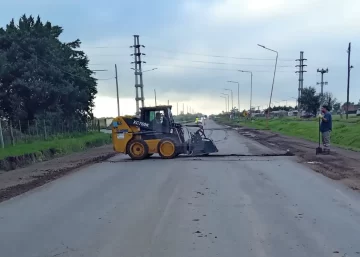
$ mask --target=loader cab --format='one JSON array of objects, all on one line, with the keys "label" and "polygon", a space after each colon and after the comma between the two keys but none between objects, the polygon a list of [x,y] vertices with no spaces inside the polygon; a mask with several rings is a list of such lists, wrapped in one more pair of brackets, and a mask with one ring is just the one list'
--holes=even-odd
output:
[{"label": "loader cab", "polygon": [[163,106],[145,107],[141,108],[140,119],[142,121],[149,123],[155,119],[157,113],[160,113],[161,115],[161,121],[167,120],[168,121],[170,126],[174,123],[173,117],[171,111],[172,106],[171,106],[165,105],[167,106]]}]

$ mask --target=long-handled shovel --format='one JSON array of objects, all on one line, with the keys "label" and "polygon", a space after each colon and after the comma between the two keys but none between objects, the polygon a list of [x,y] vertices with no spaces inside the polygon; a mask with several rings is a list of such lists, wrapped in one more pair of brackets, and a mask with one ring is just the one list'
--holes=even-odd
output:
[{"label": "long-handled shovel", "polygon": [[319,127],[318,132],[319,133],[318,140],[318,147],[316,149],[316,155],[320,154],[322,153],[322,149],[320,145],[321,144],[320,139],[320,132],[321,134],[320,129],[321,124],[320,122],[320,118],[318,118],[319,122],[319,126],[317,127]]}]

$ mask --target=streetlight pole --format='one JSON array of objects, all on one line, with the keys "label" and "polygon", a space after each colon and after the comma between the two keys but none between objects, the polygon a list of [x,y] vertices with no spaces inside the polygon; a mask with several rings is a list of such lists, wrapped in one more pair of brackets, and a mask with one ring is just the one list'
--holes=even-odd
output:
[{"label": "streetlight pole", "polygon": [[155,106],[157,106],[157,102],[156,93],[156,89],[154,89],[155,102]]},{"label": "streetlight pole", "polygon": [[252,83],[253,79],[253,75],[252,71],[250,71],[238,70],[241,72],[250,73],[251,77],[251,84],[250,99],[250,115],[249,115],[251,118],[252,114],[252,108],[251,110],[252,106],[252,87],[253,89]]},{"label": "streetlight pole", "polygon": [[223,96],[220,96],[220,97],[225,99],[225,114],[227,111],[227,97]]},{"label": "streetlight pole", "polygon": [[221,93],[223,95],[227,96],[227,108],[228,106],[227,111],[231,110],[230,109],[229,106],[229,97],[230,99],[229,94]]},{"label": "streetlight pole", "polygon": [[230,89],[225,88],[223,89],[231,92],[232,106],[231,111],[234,107],[233,106],[233,91]]},{"label": "streetlight pole", "polygon": [[257,45],[265,49],[276,53],[276,58],[274,71],[272,85],[270,98],[269,103],[269,107],[267,117],[267,129],[268,127],[268,122],[270,110],[270,108],[272,97],[274,84],[276,71],[278,58],[278,52],[272,49],[266,47],[262,45],[259,44]]}]

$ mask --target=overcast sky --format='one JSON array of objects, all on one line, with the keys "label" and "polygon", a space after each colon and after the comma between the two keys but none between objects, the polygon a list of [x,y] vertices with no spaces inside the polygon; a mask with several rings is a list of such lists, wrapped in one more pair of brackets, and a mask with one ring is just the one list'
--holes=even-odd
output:
[{"label": "overcast sky", "polygon": [[107,1],[79,0],[14,0],[1,3],[0,16],[0,25],[4,26],[13,18],[17,19],[23,14],[41,15],[40,17],[64,28],[63,41],[71,41],[79,38],[83,43],[83,50],[89,55],[92,69],[106,69],[106,72],[97,72],[95,76],[99,79],[95,111],[96,116],[116,116],[116,106],[114,72],[114,64],[118,64],[121,110],[121,114],[133,114],[135,110],[135,100],[134,75],[130,65],[134,33],[140,35],[140,43],[147,47],[141,50],[146,53],[144,69],[159,68],[144,74],[145,105],[154,105],[154,89],[156,89],[158,104],[166,104],[168,99],[177,113],[177,102],[181,112],[183,104],[203,113],[218,113],[225,108],[224,98],[219,97],[224,88],[232,89],[234,106],[237,106],[237,85],[225,82],[231,80],[240,82],[240,109],[249,108],[250,90],[250,74],[237,72],[238,69],[253,71],[253,106],[263,106],[268,104],[275,60],[275,54],[257,46],[262,44],[279,52],[278,71],[276,75],[273,97],[273,101],[295,105],[295,100],[291,97],[297,97],[298,79],[295,66],[301,50],[308,61],[303,86],[314,86],[320,90],[316,83],[320,81],[320,74],[316,72],[317,68],[329,68],[329,73],[324,75],[328,84],[323,90],[332,92],[340,102],[346,101],[347,53],[348,42],[352,42],[352,64],[350,101],[358,102],[360,98],[360,78],[358,70],[360,66],[360,0],[213,0],[139,0],[135,1],[111,0]]}]

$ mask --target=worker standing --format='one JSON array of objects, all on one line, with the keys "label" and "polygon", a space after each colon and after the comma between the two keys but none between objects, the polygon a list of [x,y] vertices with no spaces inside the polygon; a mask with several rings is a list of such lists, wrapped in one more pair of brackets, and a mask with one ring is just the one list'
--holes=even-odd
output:
[{"label": "worker standing", "polygon": [[325,149],[323,149],[325,153],[329,153],[330,151],[330,136],[332,129],[332,116],[328,109],[329,109],[328,106],[324,105],[323,105],[321,109],[322,115],[320,112],[319,117],[319,119],[321,119],[320,131],[322,134],[322,140],[324,148]]}]

